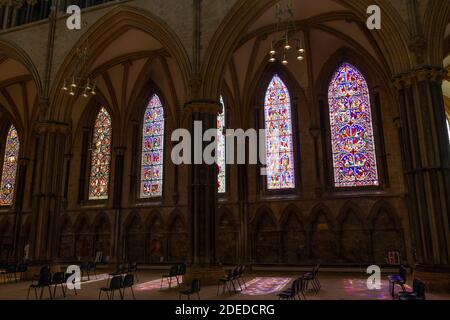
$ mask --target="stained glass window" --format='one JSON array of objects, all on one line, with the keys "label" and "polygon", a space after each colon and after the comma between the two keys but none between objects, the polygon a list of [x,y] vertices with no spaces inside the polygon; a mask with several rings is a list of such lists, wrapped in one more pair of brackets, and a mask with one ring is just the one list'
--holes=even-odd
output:
[{"label": "stained glass window", "polygon": [[226,137],[224,133],[226,129],[226,116],[225,105],[222,97],[220,97],[220,102],[223,108],[222,113],[219,114],[217,118],[217,124],[218,134],[217,141],[218,139],[217,152],[218,176],[218,193],[222,194],[226,192]]},{"label": "stained glass window", "polygon": [[333,159],[335,184],[336,188],[349,187],[379,186],[375,144],[373,131],[371,105],[368,86],[364,76],[355,67],[347,63],[343,63],[339,68],[333,77],[329,87],[329,109]]},{"label": "stained glass window", "polygon": [[95,121],[93,132],[92,146],[91,163],[89,198],[91,200],[104,200],[109,198],[109,185],[111,161],[112,129],[112,124],[110,115],[107,110],[103,107],[100,111]]},{"label": "stained glass window", "polygon": [[16,129],[14,126],[10,126],[6,140],[5,151],[3,163],[1,183],[0,198],[0,206],[10,206],[13,204],[17,170],[19,153],[20,144],[18,134]]},{"label": "stained glass window", "polygon": [[291,189],[295,188],[295,175],[292,134],[291,103],[290,95],[286,86],[279,76],[275,75],[271,81],[266,93],[264,110],[265,108],[266,150],[266,158],[267,186],[268,190],[276,190]]},{"label": "stained glass window", "polygon": [[163,190],[163,174],[164,152],[164,109],[159,97],[155,94],[151,98],[144,115],[143,126],[142,151],[141,176],[141,183],[140,198],[148,198],[161,197]]}]

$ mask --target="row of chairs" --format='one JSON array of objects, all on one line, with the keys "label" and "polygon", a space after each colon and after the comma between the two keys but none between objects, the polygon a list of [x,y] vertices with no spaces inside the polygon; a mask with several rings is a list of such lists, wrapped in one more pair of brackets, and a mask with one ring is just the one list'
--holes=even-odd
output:
[{"label": "row of chairs", "polygon": [[135,283],[135,278],[133,274],[127,274],[125,275],[119,275],[113,276],[113,278],[109,281],[109,285],[100,289],[99,296],[99,300],[101,299],[102,293],[106,293],[108,300],[114,300],[116,291],[117,292],[118,290],[121,300],[124,300],[125,298],[126,289],[130,289],[134,300],[136,299],[134,292],[133,287]]},{"label": "row of chairs", "polygon": [[229,271],[227,275],[220,279],[218,284],[217,291],[217,296],[219,296],[220,287],[222,286],[222,294],[225,294],[227,290],[229,294],[232,295],[232,287],[234,293],[237,293],[237,284],[239,287],[240,292],[247,287],[244,277],[246,270],[246,266],[242,265],[243,266],[237,266]]},{"label": "row of chairs", "polygon": [[182,277],[186,275],[187,270],[187,266],[183,263],[184,264],[180,264],[172,266],[167,274],[162,275],[160,286],[160,289],[162,289],[164,280],[168,281],[169,283],[169,289],[171,289],[172,285],[172,280],[175,279],[178,287],[180,286]]},{"label": "row of chairs", "polygon": [[[17,283],[20,279],[20,282],[23,278],[23,276],[28,270],[28,265],[23,263],[24,264],[14,265],[8,265],[4,266],[4,269],[0,274],[4,278],[5,282],[14,280]],[[17,276],[19,273],[19,279]]]},{"label": "row of chairs", "polygon": [[[280,300],[296,300],[296,296],[300,300],[306,300],[306,292],[311,292],[318,293],[322,287],[319,279],[320,263],[313,268],[311,272],[307,272],[297,279],[292,282],[291,288],[281,292],[278,296]],[[313,286],[310,290],[310,283]]]},{"label": "row of chairs", "polygon": [[[30,293],[33,288],[36,300],[43,299],[45,289],[48,289],[49,296],[52,301],[56,295],[57,288],[60,287],[64,298],[66,297],[67,288],[66,285],[69,279],[73,275],[72,273],[58,272],[52,274],[49,266],[45,266],[41,268],[39,275],[35,276],[37,281],[32,283],[29,288],[27,296],[27,300],[29,300]],[[76,287],[74,289],[75,295],[77,295]],[[38,290],[40,290],[40,294],[38,298]]]},{"label": "row of chairs", "polygon": [[303,277],[301,277],[293,281],[291,288],[281,292],[282,293],[278,294],[279,300],[296,300],[296,296],[300,300],[307,300],[306,297],[305,293],[307,289],[306,290],[308,281]]}]

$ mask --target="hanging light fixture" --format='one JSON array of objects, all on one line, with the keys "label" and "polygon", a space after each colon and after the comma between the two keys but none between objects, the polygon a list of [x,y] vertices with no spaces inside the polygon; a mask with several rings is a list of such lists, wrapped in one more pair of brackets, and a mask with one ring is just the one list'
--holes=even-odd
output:
[{"label": "hanging light fixture", "polygon": [[[61,89],[66,92],[71,96],[75,96],[79,92],[86,100],[90,96],[96,95],[96,84],[91,75],[87,69],[87,64],[89,57],[88,53],[89,51],[89,44],[87,40],[84,46],[77,49],[77,56],[76,58],[74,75],[69,80],[65,79],[63,85]],[[84,25],[87,27],[87,24]],[[68,82],[70,85],[68,86]]]},{"label": "hanging light fixture", "polygon": [[273,63],[277,61],[277,57],[278,53],[276,49],[276,43],[282,43],[283,51],[279,53],[282,54],[282,59],[279,59],[283,65],[289,65],[289,53],[293,47],[295,48],[297,55],[297,61],[304,61],[304,55],[306,51],[303,45],[303,41],[299,38],[292,37],[297,33],[297,30],[294,18],[294,14],[292,8],[292,4],[290,0],[284,8],[279,2],[276,6],[276,30],[275,34],[283,33],[283,37],[280,39],[272,39],[269,54],[269,62]]}]

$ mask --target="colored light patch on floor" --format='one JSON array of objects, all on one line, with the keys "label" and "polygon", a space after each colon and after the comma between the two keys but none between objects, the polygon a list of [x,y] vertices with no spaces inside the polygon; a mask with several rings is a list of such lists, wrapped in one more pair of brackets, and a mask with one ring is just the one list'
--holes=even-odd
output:
[{"label": "colored light patch on floor", "polygon": [[[174,277],[172,280],[171,286],[169,279],[165,279],[162,284],[162,288],[161,285],[161,279],[154,280],[149,282],[143,283],[135,286],[135,290],[140,291],[153,291],[162,289],[177,288],[177,281]],[[183,278],[179,276],[179,283],[182,284],[183,282]]]},{"label": "colored light patch on floor", "polygon": [[[346,294],[353,300],[392,300],[392,298],[389,289],[389,282],[384,280],[382,281],[380,290],[370,290],[367,285],[367,279],[343,279],[343,286]],[[406,285],[406,290],[411,291],[410,287]],[[397,287],[395,292],[398,292],[399,287]]]},{"label": "colored light patch on floor", "polygon": [[87,284],[98,282],[100,281],[107,280],[110,278],[109,274],[100,274],[96,276],[95,275],[91,275],[89,278],[86,276],[82,278],[82,285]]},{"label": "colored light patch on floor", "polygon": [[256,296],[259,295],[265,295],[277,293],[283,290],[292,280],[292,278],[268,277],[259,277],[247,282],[246,283],[246,287],[248,287],[241,292],[242,295]]}]

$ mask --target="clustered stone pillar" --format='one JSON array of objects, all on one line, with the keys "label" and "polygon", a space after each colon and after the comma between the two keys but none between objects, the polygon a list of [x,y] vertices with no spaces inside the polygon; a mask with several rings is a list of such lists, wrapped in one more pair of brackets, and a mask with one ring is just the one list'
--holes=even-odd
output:
[{"label": "clustered stone pillar", "polygon": [[[220,111],[220,106],[219,102],[199,101],[186,103],[185,110],[190,119],[191,147],[191,163],[189,171],[189,184],[188,188],[189,204],[189,236],[190,241],[189,246],[190,249],[189,256],[191,266],[187,275],[188,279],[196,278],[200,278],[203,284],[216,284],[223,272],[216,264],[215,242],[216,230],[216,224],[215,220],[217,200],[217,165],[208,165],[203,162],[200,164],[196,163],[195,158],[201,157],[203,160],[203,154],[196,154],[195,144],[200,135],[203,137],[203,133],[209,129],[217,128],[217,116]],[[204,148],[211,142],[203,142],[201,150],[203,152]],[[196,123],[202,125],[202,130],[196,129]]]},{"label": "clustered stone pillar", "polygon": [[407,198],[411,229],[411,234],[416,263],[414,276],[424,281],[428,286],[429,290],[438,291],[450,291],[450,148],[446,126],[446,119],[442,88],[442,81],[446,74],[446,70],[429,67],[415,70],[409,73],[398,76],[395,82],[398,93],[400,108],[401,128],[405,175],[408,192]]},{"label": "clustered stone pillar", "polygon": [[32,218],[30,252],[30,258],[36,266],[44,264],[54,264],[53,258],[57,256],[57,220],[60,215],[60,213],[64,190],[63,186],[64,174],[65,150],[69,126],[65,124],[49,122],[40,122],[36,128],[39,139],[35,169],[36,173],[33,193],[32,210],[33,214]]}]

